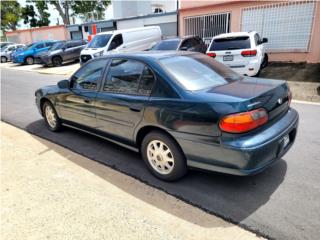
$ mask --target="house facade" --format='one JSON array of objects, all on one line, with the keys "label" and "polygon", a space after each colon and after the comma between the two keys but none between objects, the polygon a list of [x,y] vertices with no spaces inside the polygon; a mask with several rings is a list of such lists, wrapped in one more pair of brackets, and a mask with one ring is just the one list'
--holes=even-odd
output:
[{"label": "house facade", "polygon": [[263,37],[268,38],[267,49],[270,61],[282,61],[303,62],[316,63],[320,62],[320,1],[239,1],[235,0],[223,1],[196,1],[180,0],[179,23],[179,36],[192,35],[199,35],[205,40],[208,45],[213,37],[221,33],[245,31],[257,31]]}]

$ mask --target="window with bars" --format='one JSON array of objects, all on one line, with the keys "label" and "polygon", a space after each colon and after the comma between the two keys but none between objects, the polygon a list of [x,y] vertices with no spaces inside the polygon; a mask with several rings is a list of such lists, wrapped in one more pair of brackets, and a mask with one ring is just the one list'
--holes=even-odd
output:
[{"label": "window with bars", "polygon": [[230,19],[231,13],[218,13],[216,14],[212,14],[200,16],[186,17],[185,16],[184,21],[185,35],[195,35],[199,36],[204,40],[207,45],[209,45],[212,38],[213,37],[222,33],[226,33],[230,32]]},{"label": "window with bars", "polygon": [[315,1],[291,1],[293,2],[279,3],[250,7],[242,9],[242,25],[241,27],[242,31],[256,31],[263,37],[269,38],[266,46],[269,51],[306,51],[308,50],[314,15]]}]

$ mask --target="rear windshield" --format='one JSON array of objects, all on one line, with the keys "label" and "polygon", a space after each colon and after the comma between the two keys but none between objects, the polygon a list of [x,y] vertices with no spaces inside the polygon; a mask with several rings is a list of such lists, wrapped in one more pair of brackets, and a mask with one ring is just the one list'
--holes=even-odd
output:
[{"label": "rear windshield", "polygon": [[180,41],[178,40],[164,40],[166,41],[161,41],[155,45],[152,49],[153,50],[177,50],[178,46]]},{"label": "rear windshield", "polygon": [[210,51],[229,50],[242,49],[246,49],[251,48],[250,42],[250,38],[247,36],[238,36],[240,37],[236,37],[224,38],[214,39],[211,45],[210,50]]},{"label": "rear windshield", "polygon": [[88,47],[89,48],[100,48],[105,47],[108,43],[112,35],[110,34],[105,34],[101,35],[97,35],[89,42]]},{"label": "rear windshield", "polygon": [[230,82],[242,79],[242,77],[221,63],[220,63],[205,55],[200,55],[196,55],[184,56],[178,56],[167,58],[161,59],[160,62],[163,67],[179,84],[183,86],[184,89],[192,91],[207,89],[217,86],[226,84]]}]

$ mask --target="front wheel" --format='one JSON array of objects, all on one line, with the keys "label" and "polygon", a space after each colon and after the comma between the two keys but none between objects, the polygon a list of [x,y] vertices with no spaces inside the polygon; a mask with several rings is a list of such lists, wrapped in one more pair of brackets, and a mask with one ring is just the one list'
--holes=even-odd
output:
[{"label": "front wheel", "polygon": [[2,56],[1,59],[1,63],[6,63],[7,62],[7,58],[4,56]]},{"label": "front wheel", "polygon": [[178,145],[171,137],[164,133],[159,131],[153,131],[146,135],[142,142],[141,149],[141,153],[144,160],[148,168],[154,176],[166,181],[174,181],[179,179],[184,176],[187,172],[187,167],[185,157],[183,153]]},{"label": "front wheel", "polygon": [[50,102],[46,101],[43,105],[42,109],[44,118],[50,131],[56,132],[60,130],[61,128],[62,127],[60,118],[58,116],[56,111],[53,106]]},{"label": "front wheel", "polygon": [[62,58],[59,56],[55,56],[52,60],[52,61],[54,67],[59,66],[63,65],[62,64]]},{"label": "front wheel", "polygon": [[264,58],[261,64],[261,69],[265,68],[266,66],[267,68],[268,62],[268,56],[269,55],[265,54]]},{"label": "front wheel", "polygon": [[34,64],[34,58],[30,56],[31,57],[27,57],[25,60],[25,62],[27,65],[31,65]]}]

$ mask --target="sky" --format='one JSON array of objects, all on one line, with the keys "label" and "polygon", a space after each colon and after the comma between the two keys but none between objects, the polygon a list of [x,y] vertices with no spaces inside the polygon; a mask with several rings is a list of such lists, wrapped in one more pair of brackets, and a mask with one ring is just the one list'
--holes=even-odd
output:
[{"label": "sky", "polygon": [[[59,15],[58,11],[50,4],[48,4],[49,9],[48,11],[50,14],[50,26],[54,25],[58,25],[57,24],[59,18],[59,24],[63,24],[62,18]],[[112,19],[113,17],[113,12],[112,5],[109,5],[105,13],[105,20]],[[26,26],[23,22],[23,20],[22,19],[19,23],[20,27],[19,25],[18,29],[25,29],[29,28],[29,27],[28,23]],[[18,0],[21,6],[25,6],[26,4],[26,0]],[[77,18],[75,18],[76,24],[82,23],[81,19]]]}]

